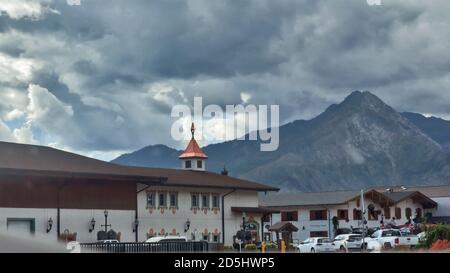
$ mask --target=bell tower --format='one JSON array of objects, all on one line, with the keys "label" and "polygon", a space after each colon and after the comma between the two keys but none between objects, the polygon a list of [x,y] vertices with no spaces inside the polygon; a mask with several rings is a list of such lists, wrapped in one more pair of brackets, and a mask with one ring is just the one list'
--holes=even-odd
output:
[{"label": "bell tower", "polygon": [[179,157],[182,163],[182,169],[188,170],[201,171],[206,171],[205,164],[205,160],[209,157],[202,151],[194,137],[195,131],[195,126],[193,122],[191,126],[191,131],[192,137],[187,147],[183,153]]}]

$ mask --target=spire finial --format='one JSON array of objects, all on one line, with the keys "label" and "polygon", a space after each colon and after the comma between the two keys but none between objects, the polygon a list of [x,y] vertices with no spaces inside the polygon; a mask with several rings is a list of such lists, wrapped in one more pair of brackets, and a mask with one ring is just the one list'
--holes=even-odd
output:
[{"label": "spire finial", "polygon": [[193,139],[194,139],[195,127],[194,123],[192,122],[191,128],[192,138]]},{"label": "spire finial", "polygon": [[228,176],[228,169],[227,171],[225,164],[221,173],[223,175]]}]

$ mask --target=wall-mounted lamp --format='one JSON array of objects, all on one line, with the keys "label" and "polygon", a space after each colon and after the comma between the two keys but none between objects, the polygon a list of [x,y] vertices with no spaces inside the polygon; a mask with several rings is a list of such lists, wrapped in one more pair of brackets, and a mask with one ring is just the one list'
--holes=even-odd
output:
[{"label": "wall-mounted lamp", "polygon": [[51,217],[50,217],[47,222],[47,226],[46,231],[48,234],[51,230],[53,225],[53,221]]},{"label": "wall-mounted lamp", "polygon": [[133,232],[137,232],[139,224],[139,220],[137,219],[135,219],[133,223]]},{"label": "wall-mounted lamp", "polygon": [[184,232],[187,232],[190,228],[191,223],[189,219],[187,219],[187,220],[184,227]]},{"label": "wall-mounted lamp", "polygon": [[96,222],[94,218],[92,218],[89,225],[89,233],[91,233],[95,228],[95,226]]}]

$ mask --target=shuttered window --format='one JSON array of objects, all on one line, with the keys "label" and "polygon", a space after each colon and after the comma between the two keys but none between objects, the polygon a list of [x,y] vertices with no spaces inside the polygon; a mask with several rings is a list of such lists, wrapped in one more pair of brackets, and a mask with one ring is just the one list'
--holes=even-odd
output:
[{"label": "shuttered window", "polygon": [[298,212],[296,211],[289,211],[287,212],[281,212],[281,215],[282,221],[298,221]]},{"label": "shuttered window", "polygon": [[311,210],[310,213],[310,219],[311,221],[320,220],[327,220],[327,211],[325,210]]}]

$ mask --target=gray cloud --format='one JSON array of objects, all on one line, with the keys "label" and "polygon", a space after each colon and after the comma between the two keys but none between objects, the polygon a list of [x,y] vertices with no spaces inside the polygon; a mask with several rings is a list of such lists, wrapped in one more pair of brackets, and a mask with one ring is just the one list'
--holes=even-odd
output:
[{"label": "gray cloud", "polygon": [[[195,0],[186,1],[164,0],[103,1],[99,0],[81,1],[81,6],[69,6],[63,1],[41,1],[41,9],[31,9],[32,18],[19,14],[11,16],[4,12],[0,17],[0,78],[0,92],[14,96],[3,95],[0,103],[1,137],[12,139],[14,128],[6,128],[22,111],[29,119],[20,135],[29,136],[32,131],[37,142],[86,153],[93,151],[107,156],[151,144],[161,143],[180,147],[170,137],[170,109],[175,104],[193,104],[193,96],[203,96],[205,105],[212,103],[222,105],[240,103],[243,92],[249,97],[248,103],[280,105],[282,122],[286,122],[301,118],[310,118],[320,113],[330,104],[338,102],[352,90],[370,90],[399,110],[450,116],[448,84],[450,60],[447,56],[450,48],[450,18],[445,11],[450,9],[450,3],[445,0],[430,1],[410,0],[383,1],[383,6],[368,6],[365,0],[281,0],[217,1]],[[65,116],[65,122],[52,122],[51,117],[30,122],[30,83],[54,95],[54,105],[59,105],[59,109],[71,108],[74,114]]]}]

